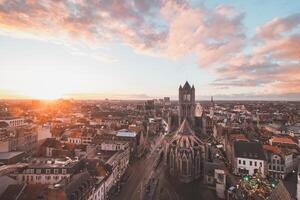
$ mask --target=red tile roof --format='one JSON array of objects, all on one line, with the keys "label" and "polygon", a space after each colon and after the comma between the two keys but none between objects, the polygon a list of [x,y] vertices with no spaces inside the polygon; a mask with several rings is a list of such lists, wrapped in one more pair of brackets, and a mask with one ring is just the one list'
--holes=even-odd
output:
[{"label": "red tile roof", "polygon": [[271,138],[271,142],[274,143],[281,143],[288,144],[297,145],[291,138],[283,137],[277,137],[275,136]]},{"label": "red tile roof", "polygon": [[269,151],[273,153],[280,154],[281,153],[281,149],[275,146],[269,145],[263,145],[263,147],[265,151]]}]

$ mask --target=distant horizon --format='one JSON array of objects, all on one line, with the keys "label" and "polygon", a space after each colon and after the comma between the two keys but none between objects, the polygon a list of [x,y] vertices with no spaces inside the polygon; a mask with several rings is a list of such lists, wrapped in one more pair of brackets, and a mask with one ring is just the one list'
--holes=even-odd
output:
[{"label": "distant horizon", "polygon": [[[50,102],[62,100],[66,100],[83,101],[107,101],[105,100],[112,101],[140,101],[155,100],[159,100],[164,98],[165,97],[160,97],[158,98],[138,99],[128,99],[108,98],[104,98],[86,99],[72,98],[68,98],[48,99],[38,99],[24,98],[14,99],[10,98],[4,99],[6,98],[0,98],[0,102],[7,101],[41,101]],[[250,102],[295,102],[300,102],[300,100],[296,100],[290,99],[292,100],[280,99],[214,99],[214,102],[225,102],[232,101],[236,102],[238,101],[245,102],[249,101]],[[210,102],[211,100],[210,98],[202,99],[196,98],[195,101],[198,102],[202,102],[200,101],[206,102]],[[173,102],[178,102],[178,99],[172,98],[170,98],[170,101]]]}]

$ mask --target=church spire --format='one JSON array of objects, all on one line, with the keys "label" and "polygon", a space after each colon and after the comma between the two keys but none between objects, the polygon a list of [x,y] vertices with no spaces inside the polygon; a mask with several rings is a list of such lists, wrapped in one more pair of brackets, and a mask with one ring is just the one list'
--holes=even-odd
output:
[{"label": "church spire", "polygon": [[191,87],[189,83],[187,82],[189,81],[186,81],[183,87],[183,88],[188,89],[192,88]]}]

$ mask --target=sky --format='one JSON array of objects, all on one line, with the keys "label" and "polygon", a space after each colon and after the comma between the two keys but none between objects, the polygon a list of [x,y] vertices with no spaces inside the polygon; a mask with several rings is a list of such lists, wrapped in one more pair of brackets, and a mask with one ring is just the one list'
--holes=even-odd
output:
[{"label": "sky", "polygon": [[169,96],[173,99],[177,99],[178,87],[186,81],[195,85],[197,99],[209,99],[211,95],[217,100],[229,99],[242,100],[300,100],[300,0],[250,0],[244,1],[222,0],[195,0],[191,1],[179,0],[10,0],[0,0],[0,99],[38,98],[43,99],[68,98],[83,99],[148,99]]}]

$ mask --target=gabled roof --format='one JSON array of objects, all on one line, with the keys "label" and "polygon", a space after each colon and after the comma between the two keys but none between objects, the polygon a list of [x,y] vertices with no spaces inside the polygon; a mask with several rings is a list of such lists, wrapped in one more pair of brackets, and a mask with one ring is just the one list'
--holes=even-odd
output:
[{"label": "gabled roof", "polygon": [[291,138],[285,137],[279,137],[273,136],[271,139],[272,143],[282,143],[286,144],[297,145]]},{"label": "gabled roof", "polygon": [[274,146],[266,144],[267,145],[263,145],[264,150],[270,152],[277,154],[278,154],[282,153],[280,148],[279,148],[276,146]]},{"label": "gabled roof", "polygon": [[275,188],[271,193],[269,197],[270,200],[292,200],[291,196],[287,189],[282,182],[283,181],[280,181]]},{"label": "gabled roof", "polygon": [[179,146],[184,148],[188,148],[202,145],[203,143],[194,132],[191,128],[187,120],[185,119],[184,119],[180,126],[173,136],[170,142],[171,144]]},{"label": "gabled roof", "polygon": [[176,133],[176,134],[187,135],[194,135],[194,132],[191,128],[187,120],[185,118],[182,123]]},{"label": "gabled roof", "polygon": [[234,143],[234,149],[235,157],[245,158],[252,159],[262,160],[266,160],[262,144],[261,144],[257,142],[236,141]]}]

